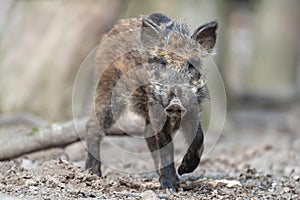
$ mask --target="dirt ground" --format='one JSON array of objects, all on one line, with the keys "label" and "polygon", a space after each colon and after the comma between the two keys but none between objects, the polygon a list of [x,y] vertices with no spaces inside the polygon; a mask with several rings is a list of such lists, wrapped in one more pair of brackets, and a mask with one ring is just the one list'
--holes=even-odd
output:
[{"label": "dirt ground", "polygon": [[[181,177],[181,188],[175,194],[167,190],[159,190],[158,176],[153,171],[153,164],[144,142],[139,138],[124,137],[106,138],[101,148],[101,152],[105,163],[102,167],[104,177],[100,178],[83,171],[85,150],[82,142],[75,143],[63,148],[55,148],[23,156],[14,160],[0,162],[0,199],[131,199],[300,199],[300,117],[299,112],[292,109],[292,111],[284,112],[270,112],[269,114],[251,111],[233,113],[229,116],[222,134],[217,143],[213,148],[214,141],[208,134],[205,142],[207,149],[212,149],[210,152],[206,151],[199,167],[192,173]],[[176,165],[180,165],[182,153],[184,153],[185,146],[179,133],[175,143]],[[144,154],[136,157],[136,152]]]}]

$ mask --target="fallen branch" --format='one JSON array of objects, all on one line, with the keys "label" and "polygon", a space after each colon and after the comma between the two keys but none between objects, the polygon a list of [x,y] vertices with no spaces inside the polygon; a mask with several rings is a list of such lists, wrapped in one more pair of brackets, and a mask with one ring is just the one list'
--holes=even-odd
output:
[{"label": "fallen branch", "polygon": [[37,116],[31,113],[17,113],[15,114],[0,116],[0,126],[13,126],[20,125],[37,126],[43,126],[47,124],[48,122]]},{"label": "fallen branch", "polygon": [[[25,130],[21,130],[10,134],[0,135],[0,160],[5,160],[14,158],[29,153],[54,147],[62,147],[80,140],[85,138],[85,126],[88,118],[81,118],[79,119],[75,119],[67,122],[61,123],[55,123],[48,125],[40,127],[35,127],[31,129]],[[112,130],[106,133],[106,135],[113,136],[123,136],[127,134],[123,132],[115,126]],[[25,121],[15,120],[21,118],[17,117],[2,117],[2,122],[6,121],[7,122],[23,122]],[[35,123],[40,124],[45,124],[44,122],[35,120]],[[22,117],[22,119],[30,119],[26,118]]]},{"label": "fallen branch", "polygon": [[[69,121],[64,123],[56,123],[49,125],[41,127],[37,127],[27,130],[18,131],[10,134],[6,134],[0,138],[0,160],[5,160],[17,157],[27,153],[30,153],[35,151],[47,149],[53,147],[57,147],[64,146],[71,143],[75,142],[82,138],[85,132],[85,126],[87,119],[83,118]],[[74,126],[76,122],[76,127]]]}]

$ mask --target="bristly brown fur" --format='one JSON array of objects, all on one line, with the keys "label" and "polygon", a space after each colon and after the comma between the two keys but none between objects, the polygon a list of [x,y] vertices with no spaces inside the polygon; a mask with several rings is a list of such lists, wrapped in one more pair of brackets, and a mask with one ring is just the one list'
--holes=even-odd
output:
[{"label": "bristly brown fur", "polygon": [[121,20],[106,34],[102,36],[95,60],[95,69],[99,75],[95,93],[95,116],[92,116],[87,125],[87,143],[89,152],[86,167],[94,173],[101,175],[99,145],[101,138],[127,108],[141,115],[151,128],[143,134],[152,136],[145,138],[152,155],[159,174],[162,188],[169,188],[176,189],[178,185],[178,178],[174,167],[173,156],[173,146],[167,144],[172,144],[172,134],[181,127],[185,133],[186,140],[190,146],[178,170],[179,175],[191,172],[198,166],[203,148],[203,135],[201,126],[198,120],[200,112],[199,106],[207,94],[202,67],[202,59],[215,45],[216,32],[217,26],[216,22],[211,22],[199,27],[191,37],[187,23],[182,20],[172,20],[160,13],[155,13],[148,16]]}]

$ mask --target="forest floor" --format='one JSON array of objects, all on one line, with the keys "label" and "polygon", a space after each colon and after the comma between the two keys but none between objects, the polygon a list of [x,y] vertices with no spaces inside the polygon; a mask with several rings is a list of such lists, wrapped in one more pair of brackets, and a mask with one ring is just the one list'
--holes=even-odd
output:
[{"label": "forest floor", "polygon": [[[181,183],[185,186],[175,193],[159,189],[158,177],[153,171],[153,164],[145,143],[140,138],[120,137],[106,138],[101,146],[103,161],[102,171],[104,176],[100,178],[83,170],[85,151],[83,142],[78,142],[63,148],[55,148],[26,155],[12,160],[0,162],[0,199],[131,199],[300,199],[300,142],[299,113],[294,114],[278,112],[269,114],[256,112],[247,112],[232,113],[227,122],[224,130],[216,145],[207,135],[206,145],[211,151],[204,152],[204,157],[199,166],[194,172],[181,177]],[[180,164],[182,154],[186,148],[179,133],[175,143],[176,167]]]}]

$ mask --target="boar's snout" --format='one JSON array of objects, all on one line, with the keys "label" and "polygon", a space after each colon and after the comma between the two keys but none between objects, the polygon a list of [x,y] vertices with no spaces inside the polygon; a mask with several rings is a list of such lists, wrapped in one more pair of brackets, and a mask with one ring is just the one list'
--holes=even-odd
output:
[{"label": "boar's snout", "polygon": [[170,103],[170,105],[168,105],[165,109],[166,114],[170,117],[180,117],[184,115],[185,115],[186,111],[186,109],[179,103]]}]

